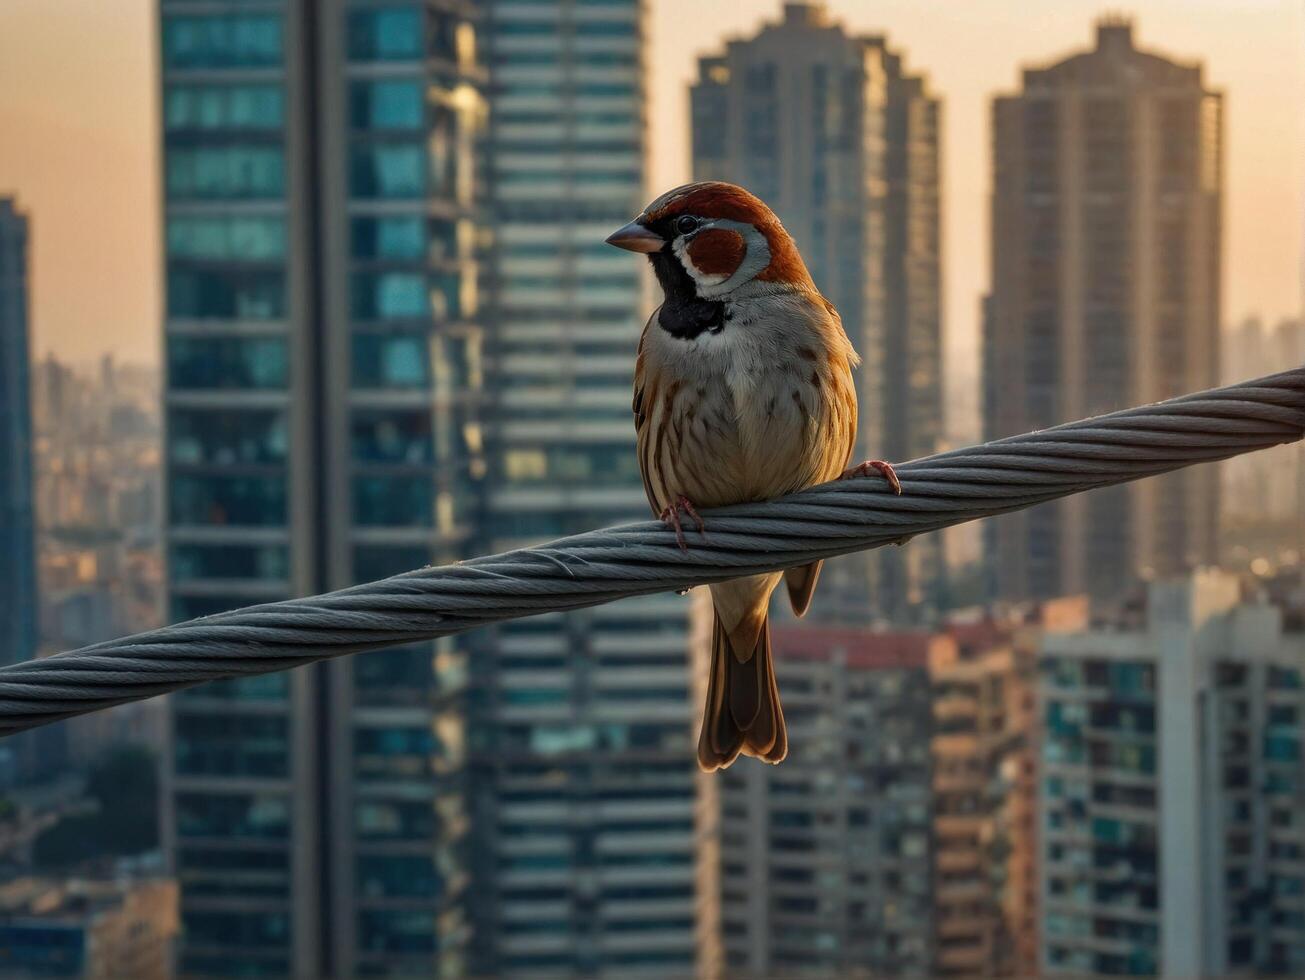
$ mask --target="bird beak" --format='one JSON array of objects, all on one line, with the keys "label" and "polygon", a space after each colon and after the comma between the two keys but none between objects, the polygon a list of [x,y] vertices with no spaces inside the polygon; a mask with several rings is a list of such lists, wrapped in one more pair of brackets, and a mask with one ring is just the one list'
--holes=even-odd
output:
[{"label": "bird beak", "polygon": [[661,251],[665,244],[663,238],[642,225],[636,220],[622,227],[605,239],[606,243],[629,251],[645,253],[655,253]]}]

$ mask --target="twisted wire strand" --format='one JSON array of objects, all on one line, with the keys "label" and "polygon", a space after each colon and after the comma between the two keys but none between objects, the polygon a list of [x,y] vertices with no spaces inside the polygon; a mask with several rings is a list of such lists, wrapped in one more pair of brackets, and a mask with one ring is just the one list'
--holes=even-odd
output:
[{"label": "twisted wire strand", "polygon": [[459,633],[512,618],[597,605],[625,597],[676,590],[879,547],[971,520],[1003,514],[1067,496],[1301,439],[1305,432],[1305,368],[911,461],[896,467],[904,493],[895,497],[878,477],[829,483],[773,501],[707,511],[707,534],[688,533],[689,549],[681,552],[670,529],[651,521],[591,531],[534,547],[411,572],[322,595],[247,607],[0,669],[0,735],[219,679],[279,671],[321,660]]}]

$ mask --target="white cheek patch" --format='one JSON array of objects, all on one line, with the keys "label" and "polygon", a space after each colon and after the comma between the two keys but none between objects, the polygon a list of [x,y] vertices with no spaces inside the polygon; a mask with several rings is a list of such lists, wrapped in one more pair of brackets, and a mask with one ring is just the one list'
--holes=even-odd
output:
[{"label": "white cheek patch", "polygon": [[693,236],[679,236],[673,242],[672,249],[684,268],[694,280],[698,297],[705,299],[718,299],[752,279],[769,265],[771,256],[769,246],[765,236],[750,224],[727,219],[716,219],[705,224],[702,230],[715,229],[736,231],[743,238],[745,249],[744,257],[732,274],[704,273],[695,266],[689,253],[689,245]]},{"label": "white cheek patch", "polygon": [[704,287],[716,286],[726,281],[727,276],[717,273],[707,273],[698,269],[691,258],[689,247],[692,240],[690,236],[679,236],[674,242],[672,246],[673,251],[685,269],[695,281],[700,297]]}]

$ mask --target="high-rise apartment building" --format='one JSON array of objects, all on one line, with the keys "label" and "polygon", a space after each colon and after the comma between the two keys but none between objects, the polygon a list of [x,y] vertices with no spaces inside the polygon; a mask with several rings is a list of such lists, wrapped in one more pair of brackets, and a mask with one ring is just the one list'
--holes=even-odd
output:
[{"label": "high-rise apartment building", "polygon": [[1075,633],[1047,635],[1041,645],[1040,705],[1045,737],[1040,768],[1041,972],[1045,975],[1126,974],[1160,976],[1300,975],[1305,968],[1305,821],[1301,814],[1305,639],[1298,630],[1299,614],[1261,600],[1242,600],[1236,579],[1207,571],[1150,586],[1142,616]]},{"label": "high-rise apartment building", "polygon": [[[1000,437],[1212,386],[1218,382],[1224,115],[1221,95],[1206,84],[1200,64],[1178,62],[1136,48],[1129,23],[1108,18],[1098,24],[1096,47],[1043,68],[1025,69],[1020,93],[995,99],[993,110],[992,282],[984,307],[985,436]],[[1083,592],[1110,598],[1140,575],[1165,575],[1217,558],[1218,480],[1215,467],[1202,468],[1095,492],[995,520],[989,541],[996,591],[1007,598],[1046,597]]]},{"label": "high-rise apartment building", "polygon": [[1038,884],[1036,806],[1036,661],[1038,644],[1044,633],[1086,628],[1088,604],[1082,596],[988,613],[977,619],[949,621],[944,633],[946,641],[932,645],[929,664],[932,700],[933,882],[934,977],[1032,976],[1037,974]]},{"label": "high-rise apartment building", "polygon": [[[166,263],[166,500],[170,617],[180,619],[257,602],[323,591],[465,554],[484,465],[478,406],[484,367],[477,295],[476,143],[485,115],[472,9],[460,0],[412,0],[381,5],[353,0],[161,0],[161,87]],[[467,889],[460,664],[452,647],[421,645],[376,652],[309,669],[206,685],[174,697],[164,795],[165,845],[181,891],[181,971],[186,974],[300,977],[462,974],[467,936],[460,903]]]},{"label": "high-rise apartment building", "polygon": [[[882,36],[853,37],[828,17],[820,4],[784,3],[782,21],[764,26],[753,38],[728,42],[724,53],[699,59],[699,75],[692,88],[693,172],[695,179],[724,179],[743,185],[771,205],[796,241],[819,289],[831,300],[863,362],[857,372],[859,431],[854,458],[910,459],[939,450],[943,415],[940,217],[940,104],[922,75],[912,74]],[[820,609],[855,622],[874,615],[919,619],[940,605],[943,570],[942,538],[931,534],[901,549],[886,549],[830,563],[815,602]]]},{"label": "high-rise apartment building", "polygon": [[28,320],[28,222],[12,198],[0,198],[0,456],[5,461],[0,468],[0,663],[12,663],[34,657],[37,646],[37,599],[34,506],[32,480],[32,441]]},{"label": "high-rise apartment building", "polygon": [[927,976],[933,968],[930,736],[931,726],[929,662],[949,637],[925,632],[881,633],[852,629],[793,626],[774,629],[778,684],[783,694],[790,746],[787,760],[777,768],[744,759],[718,775],[720,803],[720,909],[725,975],[755,977]]},{"label": "high-rise apartment building", "polygon": [[[604,238],[647,204],[644,70],[645,6],[640,0],[493,0],[484,5],[483,42],[489,71],[490,125],[486,164],[491,242],[486,449],[489,468],[482,541],[487,552],[649,515],[637,467],[630,404],[634,352],[651,305],[641,260],[604,244]],[[472,646],[476,969],[485,976],[691,976],[697,955],[697,773],[693,753],[697,705],[691,702],[687,656],[689,599],[667,594],[565,615],[547,615],[478,632],[466,638]]]}]

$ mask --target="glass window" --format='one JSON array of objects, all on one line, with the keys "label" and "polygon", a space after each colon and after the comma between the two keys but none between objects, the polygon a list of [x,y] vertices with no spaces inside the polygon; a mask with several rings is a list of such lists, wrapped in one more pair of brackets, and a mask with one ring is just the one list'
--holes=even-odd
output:
[{"label": "glass window", "polygon": [[351,279],[352,317],[362,320],[377,320],[427,317],[431,315],[431,298],[428,294],[426,279],[422,274],[409,272],[384,272],[380,273],[355,273]]},{"label": "glass window", "polygon": [[375,80],[355,81],[350,84],[350,120],[353,127],[375,129],[417,129],[423,126],[424,89],[421,80]]},{"label": "glass window", "polygon": [[434,460],[430,411],[392,410],[359,410],[354,412],[351,422],[353,459],[362,462],[409,463],[428,463]]},{"label": "glass window", "polygon": [[387,8],[350,12],[348,19],[348,50],[350,59],[358,61],[416,59],[422,56],[420,13],[414,6],[398,8]]},{"label": "glass window", "polygon": [[[430,801],[412,801],[386,800],[360,802],[355,805],[355,829],[360,838],[371,840],[428,839],[434,835],[437,825],[434,806]],[[358,658],[359,661],[369,658]]]},{"label": "glass window", "polygon": [[219,85],[192,85],[174,84],[168,86],[164,98],[164,121],[168,131],[229,129],[276,130],[284,124],[284,95],[280,86],[269,84]]},{"label": "glass window", "polygon": [[425,235],[422,218],[418,214],[388,217],[363,217],[353,219],[351,223],[351,240],[353,257],[360,258],[420,259],[426,254]]},{"label": "glass window", "polygon": [[166,155],[166,188],[168,199],[275,199],[284,195],[284,154],[281,147],[260,145],[224,145],[218,146],[170,148]]},{"label": "glass window", "polygon": [[164,15],[162,30],[163,62],[166,67],[179,69],[274,66],[280,64],[282,55],[282,21],[277,15],[216,15]]},{"label": "glass window", "polygon": [[183,928],[188,941],[196,944],[224,947],[282,947],[288,942],[290,933],[289,916],[284,913],[275,913],[264,911],[220,911],[187,909],[183,914]]},{"label": "glass window", "polygon": [[426,188],[425,173],[425,154],[422,145],[397,143],[353,146],[350,155],[350,185],[353,195],[362,198],[399,198],[424,196]]},{"label": "glass window", "polygon": [[[437,690],[436,657],[430,644],[416,644],[376,651],[352,660],[355,695],[359,704],[402,705],[429,705],[433,693]],[[415,564],[400,565],[400,561],[388,556],[380,575],[354,575],[359,582],[418,567],[429,559],[423,553]],[[355,571],[360,567],[359,549],[355,553]],[[407,549],[390,549],[397,556]],[[371,550],[381,551],[379,547]]]},{"label": "glass window", "polygon": [[168,335],[167,341],[169,384],[172,389],[231,389],[236,388],[269,389],[284,388],[288,382],[288,356],[286,340],[279,337],[199,337]]},{"label": "glass window", "polygon": [[179,262],[169,264],[167,280],[167,315],[173,319],[276,320],[285,316],[285,276],[281,269],[193,267]]},{"label": "glass window", "polygon": [[393,335],[355,334],[352,339],[352,378],[354,386],[360,388],[401,388],[424,387],[430,382],[429,337],[424,334],[397,334]]},{"label": "glass window", "polygon": [[633,21],[592,21],[576,23],[575,32],[577,36],[635,36],[637,32],[637,24]]},{"label": "glass window", "polygon": [[186,216],[169,217],[166,231],[168,255],[173,258],[190,258],[258,261],[284,258],[286,246],[286,221],[280,216]]},{"label": "glass window", "polygon": [[173,546],[170,552],[169,572],[174,581],[183,582],[199,579],[240,579],[270,581],[285,580],[289,574],[289,549],[284,545],[179,544]]},{"label": "glass window", "polygon": [[174,742],[177,773],[258,777],[285,777],[288,773],[287,721],[283,715],[207,713],[178,713],[174,721]]},{"label": "glass window", "polygon": [[411,911],[407,910],[363,909],[359,914],[358,928],[360,949],[367,952],[385,952],[426,955],[436,950],[436,917],[428,910]]},{"label": "glass window", "polygon": [[243,793],[225,792],[220,794],[181,793],[176,796],[177,824],[180,837],[246,837],[283,839],[288,836],[290,803],[284,795],[275,793]]},{"label": "glass window", "polygon": [[435,488],[431,474],[355,477],[353,483],[353,518],[355,523],[362,526],[409,526],[430,527],[434,525]]},{"label": "glass window", "polygon": [[427,855],[365,855],[357,859],[357,886],[361,895],[368,898],[437,898],[443,893],[442,881],[432,858]]},{"label": "glass window", "polygon": [[169,414],[168,438],[170,459],[176,463],[201,464],[273,463],[285,461],[287,449],[286,419],[283,412],[276,410],[223,410],[174,409]]},{"label": "glass window", "polygon": [[286,492],[284,476],[242,476],[174,474],[170,487],[170,517],[173,525],[229,525],[252,526],[284,525],[286,518]]}]

